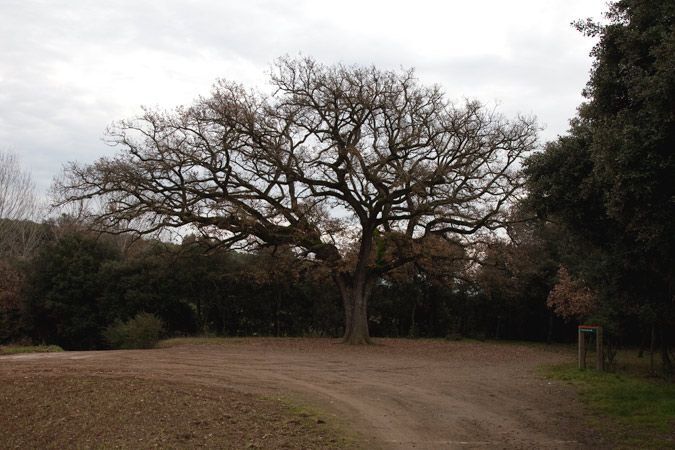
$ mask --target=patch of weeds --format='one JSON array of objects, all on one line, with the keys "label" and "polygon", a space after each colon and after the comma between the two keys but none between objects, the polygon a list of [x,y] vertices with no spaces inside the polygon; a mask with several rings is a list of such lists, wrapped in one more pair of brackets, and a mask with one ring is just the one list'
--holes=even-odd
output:
[{"label": "patch of weeds", "polygon": [[307,430],[316,430],[321,432],[322,438],[322,444],[331,448],[354,449],[362,449],[362,438],[356,433],[348,430],[340,424],[340,420],[336,414],[332,414],[315,406],[310,406],[307,402],[299,403],[294,399],[287,396],[275,394],[277,395],[260,395],[261,400],[273,402],[278,404],[285,410],[287,418],[285,423],[289,426]]},{"label": "patch of weeds", "polygon": [[543,366],[542,370],[545,376],[560,380],[576,388],[581,399],[598,418],[595,422],[595,427],[602,427],[603,431],[618,437],[626,448],[643,448],[648,449],[671,448],[675,445],[675,385],[666,382],[633,377],[616,373],[600,372],[593,370],[580,370],[572,364]]},{"label": "patch of weeds", "polygon": [[42,353],[63,352],[64,350],[60,347],[56,345],[42,345],[38,346],[0,346],[0,355],[7,355],[27,353]]}]

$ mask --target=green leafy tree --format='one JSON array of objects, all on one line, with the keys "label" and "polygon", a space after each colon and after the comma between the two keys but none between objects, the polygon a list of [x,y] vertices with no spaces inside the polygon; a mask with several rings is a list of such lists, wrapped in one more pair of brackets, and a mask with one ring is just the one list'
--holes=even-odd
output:
[{"label": "green leafy tree", "polygon": [[201,286],[209,287],[207,283],[197,284],[194,280],[195,271],[199,270],[191,259],[179,257],[175,248],[154,242],[145,242],[139,241],[132,253],[115,260],[107,261],[102,265],[98,279],[100,294],[98,298],[99,308],[103,315],[111,320],[127,321],[140,312],[152,313],[161,318],[168,333],[187,333],[194,332],[196,328],[196,319],[191,302],[202,299],[202,292],[196,289]]},{"label": "green leafy tree", "polygon": [[43,247],[29,267],[26,281],[27,291],[25,318],[31,335],[35,340],[57,345],[69,349],[95,349],[101,344],[100,331],[115,319],[105,314],[105,308],[100,301],[103,290],[102,280],[107,262],[118,260],[121,256],[118,248],[112,241],[81,233],[68,233],[57,240]]},{"label": "green leafy tree", "polygon": [[[623,0],[610,5],[606,24],[588,21],[576,23],[578,30],[600,39],[592,53],[595,59],[590,79],[584,92],[587,102],[580,107],[569,134],[548,145],[545,152],[530,158],[526,166],[530,192],[528,202],[541,216],[562,224],[570,236],[561,244],[569,255],[577,256],[575,264],[569,266],[571,275],[599,288],[598,314],[618,318],[649,311],[642,319],[650,317],[661,330],[664,343],[669,339],[668,330],[675,320],[675,91],[675,3],[655,0]],[[664,345],[664,364],[669,364],[668,354]]]}]

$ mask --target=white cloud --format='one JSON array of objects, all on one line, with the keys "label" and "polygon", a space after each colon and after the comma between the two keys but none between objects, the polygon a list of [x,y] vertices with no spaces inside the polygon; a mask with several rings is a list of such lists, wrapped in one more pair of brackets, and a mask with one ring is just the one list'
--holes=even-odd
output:
[{"label": "white cloud", "polygon": [[109,122],[138,114],[141,105],[169,107],[189,103],[199,95],[205,95],[219,76],[253,86],[266,84],[265,71],[271,61],[282,55],[310,54],[324,63],[371,64],[384,68],[415,67],[422,82],[442,84],[450,98],[473,97],[488,102],[499,101],[504,114],[532,113],[548,124],[547,139],[564,132],[577,104],[591,65],[587,54],[593,43],[568,26],[572,20],[592,16],[599,19],[605,0],[495,0],[455,1],[345,0],[338,2],[254,0],[240,1],[119,0],[90,2],[66,0],[5,0],[0,18],[0,145],[14,148],[31,167],[40,187],[46,189],[63,164],[71,160],[90,161],[113,152],[100,141]]}]

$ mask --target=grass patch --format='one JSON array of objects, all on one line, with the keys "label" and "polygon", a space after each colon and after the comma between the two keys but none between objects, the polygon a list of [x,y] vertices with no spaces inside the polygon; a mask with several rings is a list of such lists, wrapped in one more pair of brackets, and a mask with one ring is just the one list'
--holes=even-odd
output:
[{"label": "grass patch", "polygon": [[642,357],[638,357],[638,347],[630,347],[618,350],[613,366],[610,369],[622,374],[634,377],[645,378],[661,377],[675,383],[675,379],[674,374],[664,371],[661,356],[658,352],[654,355],[653,371],[652,371],[650,354],[647,350]]},{"label": "grass patch", "polygon": [[637,448],[650,449],[673,448],[675,444],[675,385],[666,382],[662,379],[649,379],[626,375],[620,373],[600,372],[593,370],[579,370],[574,364],[544,366],[542,370],[545,376],[560,380],[575,387],[579,393],[581,399],[596,416],[593,425],[599,431],[617,440],[625,448]]},{"label": "grass patch", "polygon": [[275,402],[282,406],[289,418],[287,424],[300,425],[307,428],[318,427],[325,429],[331,437],[327,443],[341,449],[364,450],[365,448],[359,435],[345,427],[342,422],[343,418],[335,413],[330,413],[322,407],[316,405],[314,399],[301,399],[302,403],[298,403],[299,399],[284,395],[275,394],[271,395],[263,395],[259,396],[260,400]]},{"label": "grass patch", "polygon": [[65,351],[60,347],[55,345],[42,345],[38,346],[0,346],[0,355],[8,355],[26,353],[42,353],[61,352]]}]

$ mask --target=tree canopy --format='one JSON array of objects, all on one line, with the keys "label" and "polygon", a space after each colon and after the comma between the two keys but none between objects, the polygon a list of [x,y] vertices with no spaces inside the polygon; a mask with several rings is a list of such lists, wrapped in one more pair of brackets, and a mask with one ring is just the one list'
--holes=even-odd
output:
[{"label": "tree canopy", "polygon": [[[526,164],[529,191],[528,202],[543,218],[554,221],[565,227],[569,235],[562,246],[577,256],[573,273],[601,293],[599,313],[612,316],[637,315],[643,323],[659,326],[665,334],[675,319],[675,88],[675,3],[654,0],[622,0],[611,5],[604,24],[590,20],[574,24],[580,31],[600,39],[592,52],[595,62],[584,94],[587,101],[580,107],[569,134],[548,145],[545,152],[531,157]],[[664,346],[664,362],[668,358]]]},{"label": "tree canopy", "polygon": [[107,139],[122,149],[115,158],[104,158],[91,165],[70,164],[56,189],[59,204],[97,198],[105,205],[92,216],[97,225],[111,232],[148,232],[189,225],[219,244],[252,246],[291,247],[298,254],[329,267],[341,293],[345,309],[345,341],[356,343],[369,341],[366,304],[377,278],[386,273],[431,252],[466,244],[466,237],[503,226],[506,208],[523,185],[518,170],[521,159],[536,146],[537,128],[533,119],[519,117],[510,121],[472,100],[460,106],[448,102],[438,86],[420,86],[412,71],[393,72],[358,66],[324,66],[311,59],[280,58],[270,69],[273,94],[267,95],[224,80],[216,83],[210,96],[198,99],[193,105],[166,112],[147,109],[141,117],[116,123],[107,131]]}]

